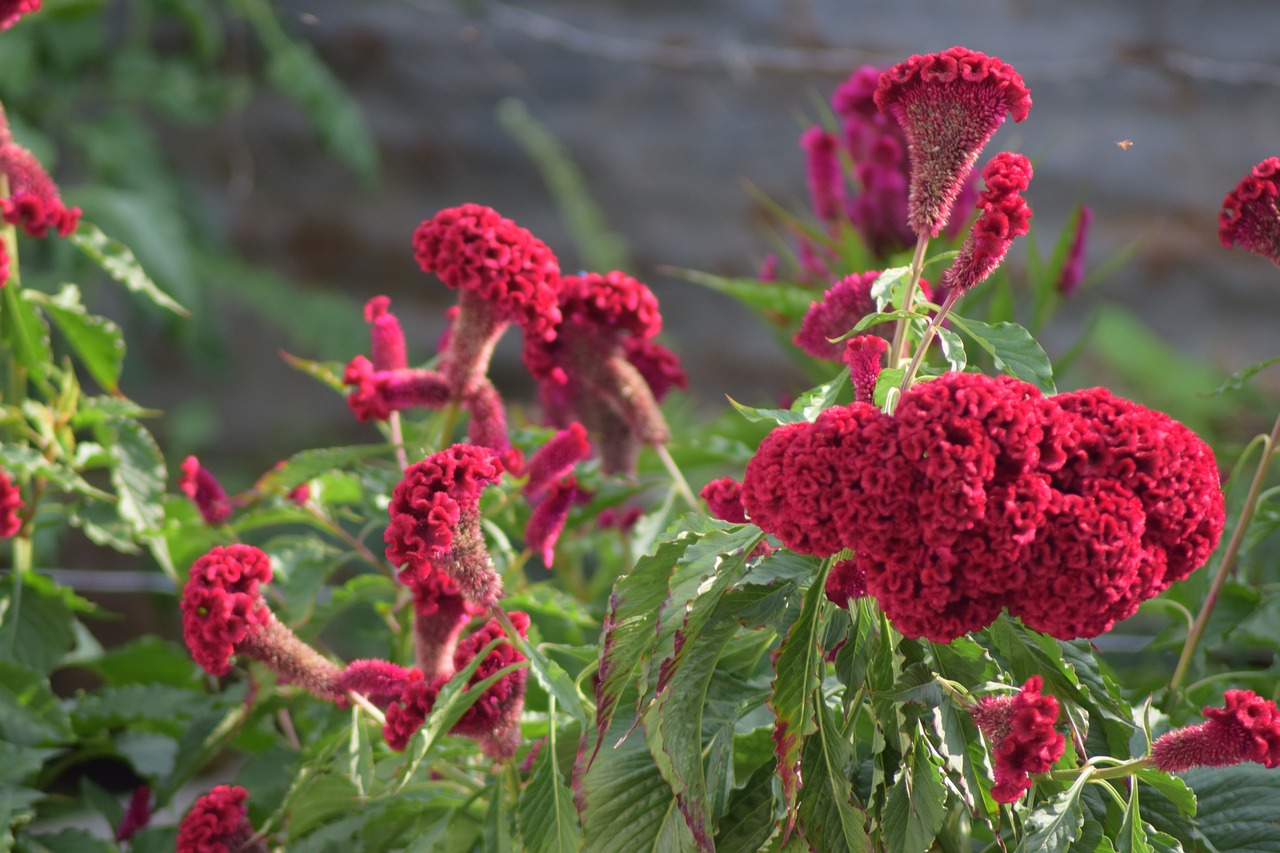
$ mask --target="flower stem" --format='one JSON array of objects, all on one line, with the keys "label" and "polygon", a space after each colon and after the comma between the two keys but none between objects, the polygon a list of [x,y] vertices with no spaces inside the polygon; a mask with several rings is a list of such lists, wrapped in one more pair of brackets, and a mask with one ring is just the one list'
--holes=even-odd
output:
[{"label": "flower stem", "polygon": [[1220,562],[1217,573],[1184,645],[1179,661],[1169,684],[1170,691],[1176,690],[1183,681],[1188,671],[1193,653],[1204,632],[1219,595],[1227,579],[1234,570],[1237,556],[1257,507],[1259,496],[1277,446],[1280,441],[1280,416],[1278,416],[1270,435],[1263,439],[1261,456],[1238,521]]},{"label": "flower stem", "polygon": [[[927,236],[921,235],[918,239],[910,266],[910,272],[899,310],[909,314],[914,299],[914,295],[923,272],[925,254],[929,240]],[[888,355],[888,366],[891,370],[900,364],[905,354],[907,330],[912,318],[904,317],[897,321],[894,337]]]},{"label": "flower stem", "polygon": [[653,446],[672,478],[675,489],[695,513],[700,510],[700,506],[687,481],[671,457],[665,445],[659,444]]},{"label": "flower stem", "polygon": [[903,379],[899,393],[904,394],[909,389],[926,352],[941,323],[954,305],[959,295],[959,291],[954,290],[949,293],[937,312],[931,319],[914,353],[911,361],[904,373]]},{"label": "flower stem", "polygon": [[389,417],[388,422],[391,435],[391,439],[395,449],[396,457],[402,471],[408,467],[407,453],[405,449],[403,435],[400,412],[398,411],[392,411]]}]

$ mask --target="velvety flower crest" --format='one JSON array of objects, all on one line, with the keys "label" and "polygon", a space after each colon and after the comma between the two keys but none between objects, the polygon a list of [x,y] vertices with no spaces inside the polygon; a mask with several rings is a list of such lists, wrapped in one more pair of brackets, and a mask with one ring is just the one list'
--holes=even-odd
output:
[{"label": "velvety flower crest", "polygon": [[357,355],[345,367],[343,383],[352,388],[347,397],[348,406],[359,421],[386,420],[392,412],[420,408],[438,409],[446,405],[453,397],[452,387],[442,374],[431,370],[407,368],[378,370],[370,360],[362,355]]},{"label": "velvety flower crest", "polygon": [[1264,699],[1247,690],[1226,690],[1223,708],[1206,707],[1203,712],[1207,722],[1171,731],[1156,739],[1152,746],[1150,760],[1153,766],[1170,773],[1177,773],[1197,766],[1220,767],[1249,762],[1261,763],[1268,768],[1280,767],[1280,710],[1273,701]]},{"label": "velvety flower crest", "polygon": [[196,456],[187,456],[181,467],[182,474],[179,483],[179,488],[196,506],[206,524],[213,525],[223,524],[231,514],[233,507],[225,491],[214,475],[200,464]]},{"label": "velvety flower crest", "polygon": [[22,520],[19,514],[25,505],[22,499],[18,486],[12,482],[6,472],[0,470],[0,538],[9,538],[14,536],[21,530]]},{"label": "velvety flower crest", "polygon": [[31,237],[44,238],[51,228],[62,236],[67,236],[76,230],[81,213],[80,208],[67,208],[63,203],[55,183],[32,153],[15,142],[9,136],[3,113],[0,113],[0,172],[8,179],[9,197],[0,197],[0,216],[9,223],[21,226]]},{"label": "velvety flower crest", "polygon": [[372,297],[364,306],[364,320],[370,324],[371,345],[370,354],[374,370],[381,371],[401,369],[408,367],[405,337],[398,318],[389,311],[390,299],[383,295]]},{"label": "velvety flower crest", "polygon": [[182,592],[183,631],[185,641],[196,662],[213,675],[222,676],[230,671],[230,658],[237,648],[251,633],[262,629],[272,617],[260,593],[259,586],[270,581],[272,576],[269,556],[251,545],[235,544],[228,546],[216,546],[194,563]]},{"label": "velvety flower crest", "polygon": [[1238,246],[1280,265],[1280,157],[1270,157],[1257,164],[1224,198],[1219,219],[1219,236],[1224,248]]},{"label": "velvety flower crest", "polygon": [[849,367],[851,380],[855,393],[855,401],[872,404],[877,381],[882,368],[883,358],[889,347],[889,342],[883,338],[875,335],[865,334],[846,340],[843,357],[844,363]]},{"label": "velvety flower crest", "polygon": [[953,264],[944,274],[941,284],[944,289],[962,294],[985,279],[999,266],[1015,238],[1027,234],[1032,211],[1020,194],[1029,186],[1033,171],[1029,160],[1021,154],[1001,152],[989,161],[982,172],[987,187],[979,196],[977,204],[979,214]]},{"label": "velvety flower crest", "polygon": [[1065,751],[1065,738],[1054,729],[1059,709],[1057,700],[1051,695],[1041,695],[1042,679],[1038,675],[1030,677],[1017,694],[983,697],[971,711],[975,723],[991,744],[995,782],[991,790],[992,796],[1000,803],[1014,803],[1032,785],[1028,775],[1048,772]]},{"label": "velvety flower crest", "polygon": [[714,517],[731,523],[742,524],[747,522],[742,500],[742,485],[729,476],[709,481],[700,492],[700,496],[707,503],[710,514]]},{"label": "velvety flower crest", "polygon": [[1020,123],[1029,112],[1032,98],[1019,73],[1001,60],[957,45],[939,53],[913,56],[882,73],[874,99],[881,112],[896,119],[906,138],[912,168],[908,204],[910,226],[919,236],[936,236],[946,224],[955,201],[980,152],[1008,114]]},{"label": "velvety flower crest", "polygon": [[838,561],[831,569],[828,575],[824,590],[826,597],[833,603],[842,608],[848,609],[850,601],[867,596],[865,569],[856,559]]},{"label": "velvety flower crest", "polygon": [[248,844],[255,833],[248,821],[247,790],[238,786],[218,785],[197,800],[180,823],[175,850],[179,853],[239,853],[246,850],[265,851],[266,847],[260,842]]}]

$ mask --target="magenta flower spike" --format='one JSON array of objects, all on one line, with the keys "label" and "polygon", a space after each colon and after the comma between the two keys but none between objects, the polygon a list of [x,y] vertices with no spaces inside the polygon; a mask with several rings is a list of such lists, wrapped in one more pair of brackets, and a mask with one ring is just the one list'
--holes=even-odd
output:
[{"label": "magenta flower spike", "polygon": [[882,73],[874,99],[882,113],[895,119],[902,128],[908,143],[911,171],[907,217],[914,232],[921,237],[935,237],[947,223],[957,197],[980,152],[1008,114],[1020,123],[1029,112],[1032,98],[1019,73],[1001,60],[957,45],[939,53],[913,56]]},{"label": "magenta flower spike", "polygon": [[4,242],[0,241],[0,289],[7,285],[11,271],[8,252]]},{"label": "magenta flower spike", "polygon": [[543,242],[490,208],[474,204],[467,204],[444,210],[419,225],[414,234],[415,257],[423,271],[435,273],[446,286],[459,291],[458,313],[451,323],[447,347],[442,354],[441,369],[456,397],[462,398],[473,392],[486,371],[495,345],[512,320],[521,326],[528,340],[544,342],[554,340],[560,317],[557,295],[561,285],[557,258]]},{"label": "magenta flower spike", "polygon": [[979,215],[951,267],[943,275],[941,287],[949,293],[962,295],[975,285],[983,281],[999,266],[1015,238],[1027,234],[1032,211],[1020,194],[1028,187],[1033,174],[1030,162],[1021,154],[1001,152],[988,162],[981,172],[987,188],[979,194],[977,205]]},{"label": "magenta flower spike", "polygon": [[207,525],[218,525],[224,523],[232,512],[232,506],[225,491],[214,475],[200,464],[196,456],[188,456],[183,462],[181,467],[182,475],[179,482],[179,488],[195,505]]},{"label": "magenta flower spike", "polygon": [[739,524],[748,523],[742,501],[742,484],[730,477],[724,477],[708,482],[698,494],[707,503],[709,512],[715,518],[732,523]]},{"label": "magenta flower spike", "polygon": [[992,796],[1000,803],[1015,803],[1031,785],[1029,774],[1048,772],[1065,750],[1065,738],[1054,729],[1059,709],[1057,700],[1051,695],[1040,695],[1043,684],[1040,675],[1030,677],[1017,694],[983,697],[971,711],[974,722],[990,743],[994,767],[995,784],[991,790]]},{"label": "magenta flower spike", "polygon": [[1153,766],[1170,773],[1178,773],[1196,766],[1220,767],[1253,762],[1272,768],[1280,767],[1280,710],[1273,701],[1264,699],[1247,690],[1227,690],[1224,695],[1224,708],[1205,707],[1203,711],[1206,722],[1171,731],[1156,739],[1152,745],[1150,761]]},{"label": "magenta flower spike", "polygon": [[1219,219],[1219,237],[1225,248],[1238,246],[1263,257],[1280,266],[1280,157],[1270,157],[1257,164],[1224,198]]},{"label": "magenta flower spike", "polygon": [[414,649],[417,666],[428,679],[453,673],[452,662],[460,636],[472,617],[483,612],[463,596],[452,579],[441,570],[428,566],[419,568],[409,579],[414,598]]},{"label": "magenta flower spike", "polygon": [[405,338],[398,318],[389,311],[390,301],[388,297],[382,295],[371,298],[365,305],[364,312],[365,321],[370,324],[371,347],[370,356],[374,370],[379,371],[402,369],[408,366]]},{"label": "magenta flower spike", "polygon": [[528,466],[528,479],[523,491],[526,497],[533,499],[552,487],[560,479],[571,472],[577,463],[589,457],[591,449],[586,430],[580,423],[572,422],[566,428],[559,431],[541,448],[533,455]]},{"label": "magenta flower spike", "polygon": [[25,15],[40,11],[42,4],[42,0],[0,0],[0,32],[10,29]]},{"label": "magenta flower spike", "polygon": [[6,472],[0,470],[0,539],[13,537],[21,530],[22,520],[19,513],[25,505],[22,499],[20,489],[10,479]]},{"label": "magenta flower spike", "polygon": [[1055,285],[1057,292],[1064,297],[1069,297],[1075,293],[1084,278],[1084,260],[1089,230],[1093,219],[1092,208],[1087,205],[1082,205],[1079,210],[1073,240]]},{"label": "magenta flower spike", "polygon": [[348,407],[359,421],[386,420],[392,412],[420,408],[438,409],[447,405],[452,396],[451,386],[442,374],[432,370],[405,368],[378,371],[369,359],[362,355],[356,355],[346,366],[343,379],[344,384],[353,387],[347,398]]},{"label": "magenta flower spike", "polygon": [[849,602],[867,596],[865,569],[854,558],[837,562],[830,570],[824,590],[825,595],[831,602],[844,609],[849,609]]},{"label": "magenta flower spike", "polygon": [[443,571],[457,586],[463,597],[482,609],[495,604],[501,591],[501,583],[485,545],[480,527],[479,499],[484,486],[498,482],[503,472],[503,464],[492,450],[471,445],[456,444],[406,468],[402,481],[394,488],[389,508],[390,522],[385,532],[386,557],[393,565],[404,568],[400,579],[411,585],[415,576],[428,566]]},{"label": "magenta flower spike", "polygon": [[573,505],[586,499],[590,494],[578,486],[576,477],[570,474],[558,479],[541,493],[526,524],[525,537],[528,548],[541,557],[545,566],[549,568],[553,566],[555,545],[567,522],[569,512]]},{"label": "magenta flower spike", "polygon": [[298,684],[320,698],[335,700],[341,696],[340,669],[298,638],[272,614],[262,597],[260,586],[272,579],[269,556],[253,546],[236,544],[228,546],[216,546],[194,563],[182,592],[183,636],[194,660],[211,675],[222,676],[230,672],[232,654],[241,654],[259,661],[290,683]]},{"label": "magenta flower spike", "polygon": [[255,834],[249,822],[246,803],[248,796],[247,790],[238,786],[219,785],[197,799],[180,824],[175,849],[176,853],[263,853],[269,848],[261,841],[250,842]]},{"label": "magenta flower spike", "polygon": [[[0,216],[10,224],[21,225],[30,236],[44,238],[51,227],[64,238],[76,230],[81,213],[79,208],[67,208],[62,202],[56,184],[31,152],[14,142],[8,128],[7,119],[0,109],[0,173],[7,178],[9,189],[9,197],[0,197]],[[20,9],[10,13],[10,24],[25,11]],[[3,24],[5,12],[0,7],[0,31],[6,28]]]},{"label": "magenta flower spike", "polygon": [[881,371],[883,358],[890,344],[883,338],[873,335],[860,335],[846,341],[843,360],[850,369],[851,380],[855,393],[855,401],[865,403],[873,403],[876,384]]},{"label": "magenta flower spike", "polygon": [[820,127],[814,126],[805,131],[800,137],[800,145],[805,153],[809,194],[812,208],[816,218],[825,223],[834,223],[845,214],[844,174],[839,155],[839,140],[832,134],[825,131]]}]

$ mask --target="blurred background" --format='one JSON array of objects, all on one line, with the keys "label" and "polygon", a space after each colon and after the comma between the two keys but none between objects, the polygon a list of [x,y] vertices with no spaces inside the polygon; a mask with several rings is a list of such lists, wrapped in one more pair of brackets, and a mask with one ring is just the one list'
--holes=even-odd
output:
[{"label": "blurred background", "polygon": [[[292,451],[376,437],[371,426],[355,424],[337,394],[287,367],[278,352],[341,362],[368,347],[361,306],[369,296],[386,293],[409,332],[412,361],[431,357],[453,294],[415,265],[409,238],[416,224],[441,208],[471,201],[493,206],[549,243],[569,271],[610,260],[649,283],[664,304],[667,343],[683,356],[693,384],[682,405],[693,415],[721,410],[724,395],[761,405],[811,385],[767,327],[729,298],[670,275],[668,266],[751,277],[772,250],[761,193],[802,216],[808,207],[799,134],[823,115],[832,89],[860,64],[885,65],[959,43],[1000,57],[1020,70],[1035,100],[1028,120],[1004,125],[985,153],[1018,149],[1037,163],[1029,193],[1042,246],[1051,242],[1080,202],[1094,209],[1087,268],[1130,254],[1104,281],[1071,299],[1041,337],[1051,356],[1066,351],[1090,327],[1092,341],[1063,385],[1103,382],[1204,429],[1213,403],[1194,398],[1237,368],[1276,353],[1277,271],[1260,258],[1219,246],[1215,223],[1222,197],[1257,161],[1280,152],[1280,52],[1271,0],[1036,3],[1002,0],[944,3],[915,0],[643,0],[289,2],[186,0],[46,0],[46,10],[6,35],[0,55],[0,93],[19,136],[50,164],[68,199],[136,252],[158,282],[194,311],[190,320],[164,316],[107,286],[89,294],[96,309],[128,326],[131,346],[123,388],[134,400],[168,413],[155,428],[171,464],[194,452],[235,491]],[[494,380],[516,400],[529,393],[513,334],[500,351]],[[1163,344],[1187,361],[1160,361]],[[1015,288],[1022,248],[1009,259]]]}]

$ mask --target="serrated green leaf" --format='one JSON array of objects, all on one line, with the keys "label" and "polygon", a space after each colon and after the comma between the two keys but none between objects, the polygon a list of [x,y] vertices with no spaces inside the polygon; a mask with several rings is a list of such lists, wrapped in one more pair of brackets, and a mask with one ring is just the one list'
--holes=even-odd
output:
[{"label": "serrated green leaf", "polygon": [[1081,804],[1081,793],[1090,776],[1086,771],[1072,785],[1068,790],[1058,793],[1035,809],[1027,818],[1025,824],[1026,832],[1015,853],[1034,853],[1064,850],[1078,837],[1083,823],[1083,814]]},{"label": "serrated green leaf", "polygon": [[3,302],[3,308],[0,312],[0,333],[17,363],[35,378],[41,379],[53,361],[47,324],[30,301],[22,297],[22,289],[15,286],[0,288],[0,298]]},{"label": "serrated green leaf", "polygon": [[806,420],[805,416],[799,412],[784,409],[758,408],[747,406],[726,395],[726,398],[732,407],[747,420],[751,422],[769,422],[780,424],[798,423]]},{"label": "serrated green leaf", "polygon": [[12,588],[0,593],[0,657],[18,664],[29,667],[42,675],[47,675],[54,670],[72,643],[71,610],[60,596],[15,576]]},{"label": "serrated green leaf", "polygon": [[7,659],[0,659],[0,738],[21,746],[53,745],[72,740],[73,733],[68,715],[62,703],[53,693],[46,678],[36,671]]},{"label": "serrated green leaf", "polygon": [[1197,799],[1195,794],[1180,777],[1165,772],[1152,767],[1139,767],[1135,772],[1136,777],[1158,791],[1178,808],[1183,815],[1189,818],[1195,816],[1197,811]]},{"label": "serrated green leaf", "polygon": [[175,739],[162,734],[151,732],[123,731],[114,738],[115,748],[132,766],[137,773],[144,778],[156,778],[165,776],[171,773],[178,755],[178,744]]},{"label": "serrated green leaf", "polygon": [[784,807],[794,822],[795,814],[793,806],[800,787],[799,767],[805,738],[813,733],[817,726],[815,702],[821,677],[820,672],[823,656],[818,640],[823,626],[823,613],[826,600],[824,587],[831,560],[826,560],[804,598],[800,615],[778,649],[775,664],[776,675],[772,683],[773,692],[767,704],[777,716],[773,734]]},{"label": "serrated green leaf", "polygon": [[865,828],[866,817],[862,810],[851,803],[851,787],[849,775],[854,758],[853,748],[842,734],[834,711],[824,702],[817,702],[818,731],[805,742],[801,765],[804,783],[799,796],[799,824],[813,849],[838,853],[869,853],[872,845]]},{"label": "serrated green leaf", "polygon": [[23,295],[27,299],[38,303],[62,334],[90,375],[105,391],[115,392],[120,377],[126,350],[122,331],[118,325],[106,318],[90,314],[82,303],[79,288],[72,284],[64,284],[57,294],[52,297],[37,291],[26,290]]},{"label": "serrated green leaf", "polygon": [[164,520],[163,504],[167,475],[163,456],[151,434],[138,423],[127,419],[99,424],[96,429],[98,440],[110,452],[114,462],[109,473],[118,498],[117,507],[120,517],[139,536],[157,532],[162,528]]},{"label": "serrated green leaf", "polygon": [[775,766],[771,761],[756,768],[743,787],[733,792],[726,812],[720,820],[715,842],[716,849],[722,851],[750,851],[761,850],[776,830],[772,784]]},{"label": "serrated green leaf", "polygon": [[963,372],[967,365],[967,354],[962,339],[948,328],[938,327],[937,332],[943,355],[951,370],[957,372]]},{"label": "serrated green leaf", "polygon": [[[288,826],[290,839],[301,838],[321,826],[339,816],[344,816],[361,808],[361,797],[355,784],[343,774],[314,775],[296,796],[290,796],[293,806],[290,812]],[[348,836],[354,834],[363,820],[349,831]]]},{"label": "serrated green leaf", "polygon": [[1280,850],[1280,834],[1277,830],[1277,817],[1280,813],[1280,773],[1254,763],[1221,768],[1194,768],[1182,774],[1182,778],[1195,793],[1198,801],[1198,823],[1200,831],[1218,853],[1276,853]]},{"label": "serrated green leaf", "polygon": [[265,493],[286,492],[321,475],[340,470],[373,458],[391,455],[392,447],[386,443],[357,445],[301,451],[292,455],[278,468],[264,475],[258,482],[258,489]]},{"label": "serrated green leaf", "polygon": [[952,324],[968,335],[993,357],[997,368],[1015,377],[1035,385],[1047,394],[1056,393],[1051,362],[1046,354],[1027,329],[1015,323],[1005,322],[991,324],[950,314],[949,319]]},{"label": "serrated green leaf", "polygon": [[536,761],[533,777],[519,799],[518,822],[525,849],[537,853],[575,853],[582,848],[582,832],[570,792],[562,779],[557,763],[553,720],[550,740],[541,751]]},{"label": "serrated green leaf", "polygon": [[77,731],[85,735],[92,735],[106,728],[125,725],[140,720],[166,721],[180,719],[198,714],[208,708],[208,696],[195,690],[159,684],[140,683],[104,689],[82,696],[73,709],[71,719]]},{"label": "serrated green leaf", "polygon": [[40,748],[13,743],[0,739],[0,788],[12,785],[19,785],[41,768],[46,759],[58,753],[58,749]]},{"label": "serrated green leaf", "polygon": [[99,227],[81,218],[78,229],[67,238],[85,253],[108,275],[131,291],[145,296],[156,305],[181,316],[189,316],[189,312],[159,287],[145,272],[130,249],[120,242],[109,238]]},{"label": "serrated green leaf", "polygon": [[917,730],[912,740],[913,749],[909,757],[904,757],[903,766],[887,795],[882,820],[884,837],[890,848],[901,853],[924,853],[930,849],[946,817],[946,790],[940,769],[931,761],[926,740],[921,731]]},{"label": "serrated green leaf", "polygon": [[1139,792],[1140,785],[1132,785],[1130,791],[1130,797],[1124,813],[1122,824],[1116,838],[1116,847],[1117,853],[1152,853],[1152,848],[1148,842],[1145,826],[1140,817]]}]

